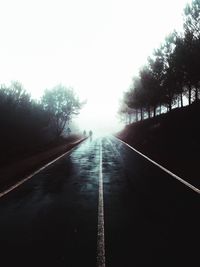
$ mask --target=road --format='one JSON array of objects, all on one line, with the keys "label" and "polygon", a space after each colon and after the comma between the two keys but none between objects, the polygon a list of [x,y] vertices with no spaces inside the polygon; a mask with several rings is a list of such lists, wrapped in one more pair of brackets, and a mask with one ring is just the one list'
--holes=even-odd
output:
[{"label": "road", "polygon": [[200,200],[199,195],[136,153],[113,137],[105,137],[85,141],[70,154],[65,156],[46,168],[19,187],[4,196],[0,200],[0,261],[2,267],[12,266],[29,267],[36,266],[75,267],[79,266],[96,267],[122,267],[157,266],[161,267],[186,266],[199,266],[199,253],[200,223],[199,208]]}]

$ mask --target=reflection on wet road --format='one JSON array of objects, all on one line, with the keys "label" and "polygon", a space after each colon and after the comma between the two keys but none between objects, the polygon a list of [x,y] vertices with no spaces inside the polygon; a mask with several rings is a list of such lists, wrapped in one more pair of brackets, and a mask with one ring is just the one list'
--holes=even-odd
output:
[{"label": "reflection on wet road", "polygon": [[[198,213],[200,203],[198,194],[190,190],[133,151],[112,136],[85,141],[69,155],[64,157],[48,167],[21,186],[0,199],[0,236],[1,266],[53,266],[58,267],[85,266],[89,267],[104,266],[98,258],[98,253],[105,253],[105,267],[154,266],[197,266],[198,260],[198,247],[195,242],[200,238],[199,225],[200,221]],[[103,232],[103,238],[99,238],[99,227]],[[98,196],[102,190],[102,203]],[[103,251],[98,249],[103,243]],[[103,187],[100,189],[101,177]],[[99,202],[103,204],[101,208]]]}]

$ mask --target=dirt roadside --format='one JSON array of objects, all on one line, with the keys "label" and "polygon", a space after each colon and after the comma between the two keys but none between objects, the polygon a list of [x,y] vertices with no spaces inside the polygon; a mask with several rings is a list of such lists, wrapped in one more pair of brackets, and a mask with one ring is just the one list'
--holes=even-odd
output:
[{"label": "dirt roadside", "polygon": [[77,139],[66,143],[36,154],[31,156],[24,159],[19,160],[9,165],[5,166],[0,169],[0,192],[7,190],[7,189],[23,179],[30,174],[40,168],[44,165],[58,157],[64,153],[68,151],[79,144],[85,140],[85,138],[79,136]]},{"label": "dirt roadside", "polygon": [[199,169],[200,159],[199,154],[200,148],[200,144],[199,140],[200,132],[199,116],[200,112],[200,103],[198,102],[180,109],[175,109],[168,113],[149,119],[128,125],[120,132],[115,136],[124,141],[150,158],[180,177],[200,189]]}]

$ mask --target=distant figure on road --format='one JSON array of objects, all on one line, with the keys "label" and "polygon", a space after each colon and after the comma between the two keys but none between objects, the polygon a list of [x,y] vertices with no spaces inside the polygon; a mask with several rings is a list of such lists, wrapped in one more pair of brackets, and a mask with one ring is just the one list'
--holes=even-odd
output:
[{"label": "distant figure on road", "polygon": [[86,138],[86,130],[85,131],[84,129],[83,134]]},{"label": "distant figure on road", "polygon": [[68,126],[67,131],[67,135],[70,135],[71,131],[71,130]]},{"label": "distant figure on road", "polygon": [[91,139],[92,141],[92,137],[93,133],[91,129],[89,132],[90,141]]}]

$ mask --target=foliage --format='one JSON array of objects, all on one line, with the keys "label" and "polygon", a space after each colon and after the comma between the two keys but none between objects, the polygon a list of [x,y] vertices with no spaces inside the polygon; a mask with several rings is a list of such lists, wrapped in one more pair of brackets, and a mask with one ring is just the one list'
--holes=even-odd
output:
[{"label": "foliage", "polygon": [[[55,140],[55,137],[60,136],[64,127],[67,122],[72,119],[72,116],[77,114],[81,106],[81,105],[78,99],[75,95],[72,89],[67,89],[61,85],[51,90],[46,90],[42,99],[44,101],[36,101],[32,99],[29,93],[23,88],[22,84],[17,81],[13,81],[10,86],[2,85],[0,87],[0,122],[1,126],[0,137],[0,143],[1,151],[0,164],[2,164],[16,155],[18,157],[46,144]],[[57,125],[55,120],[58,118],[59,124]]]},{"label": "foliage", "polygon": [[10,86],[1,85],[0,90],[0,122],[1,126],[0,137],[0,145],[2,149],[11,150],[16,149],[21,151],[32,146],[43,142],[45,138],[44,130],[48,124],[48,114],[46,113],[41,105],[32,100],[30,96],[19,82],[12,82]]},{"label": "foliage", "polygon": [[157,113],[157,108],[160,107],[160,114],[165,106],[169,112],[175,106],[179,105],[180,102],[183,107],[183,96],[187,97],[189,106],[194,101],[199,100],[200,88],[200,10],[200,0],[193,0],[192,4],[187,4],[184,11],[183,33],[178,33],[175,31],[171,34],[167,36],[163,44],[156,50],[154,52],[153,56],[148,58],[148,63],[140,71],[138,77],[134,79],[131,88],[125,93],[123,102],[127,104],[127,106],[141,113],[139,114],[141,119],[145,118],[145,113],[147,113],[150,118],[153,110],[154,117]]},{"label": "foliage", "polygon": [[59,137],[62,133],[67,123],[69,123],[73,116],[78,114],[80,109],[82,105],[72,89],[61,85],[59,85],[55,87],[54,88],[45,90],[43,97],[41,102],[45,110],[49,113],[51,126],[55,133],[56,137]]}]

